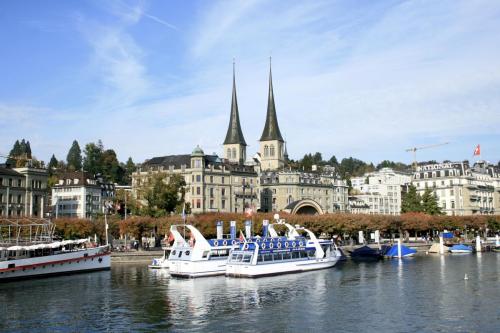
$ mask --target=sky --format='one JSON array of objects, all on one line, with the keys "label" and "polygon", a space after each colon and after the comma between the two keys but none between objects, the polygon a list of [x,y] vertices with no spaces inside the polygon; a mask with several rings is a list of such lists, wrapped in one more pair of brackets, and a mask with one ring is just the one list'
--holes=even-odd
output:
[{"label": "sky", "polygon": [[320,151],[327,160],[333,155],[340,159],[351,156],[376,163],[387,159],[411,164],[413,157],[406,148],[450,142],[446,145],[417,151],[417,160],[470,160],[477,144],[481,145],[481,158],[496,163],[500,158],[500,2],[475,0],[461,1],[362,1],[264,1],[258,0],[236,1],[105,1],[7,0],[0,3],[0,154],[8,154],[15,140],[24,138],[30,141],[33,153],[39,159],[48,161],[53,152],[58,159],[65,159],[72,142],[75,138],[81,145],[101,139],[105,147],[114,149],[122,162],[131,156],[136,163],[155,156],[190,153],[197,144],[207,153],[221,154],[230,114],[233,58],[236,64],[236,80],[240,118],[249,157],[257,151],[266,116],[269,64],[271,56],[276,107],[281,133],[286,141],[290,158],[299,159],[306,153]]}]

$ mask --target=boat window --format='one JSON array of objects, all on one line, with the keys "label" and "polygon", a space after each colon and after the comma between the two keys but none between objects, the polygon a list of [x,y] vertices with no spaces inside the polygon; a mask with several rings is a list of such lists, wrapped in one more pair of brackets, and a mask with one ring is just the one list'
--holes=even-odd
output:
[{"label": "boat window", "polygon": [[264,261],[267,262],[273,261],[273,257],[272,254],[264,254],[263,257],[264,257]]},{"label": "boat window", "polygon": [[237,260],[238,262],[242,261],[243,254],[242,256],[242,254],[238,254],[237,256]]},{"label": "boat window", "polygon": [[209,254],[209,251],[204,251],[202,255],[202,258],[207,258]]},{"label": "boat window", "polygon": [[288,253],[283,253],[283,260],[288,260],[292,259],[292,255],[289,251]]},{"label": "boat window", "polygon": [[259,255],[257,258],[257,262],[262,262],[263,260],[263,255]]},{"label": "boat window", "polygon": [[237,254],[232,254],[231,259],[232,261],[236,261],[237,257]]},{"label": "boat window", "polygon": [[182,256],[182,252],[184,251],[179,251],[178,257],[180,258]]},{"label": "boat window", "polygon": [[185,253],[186,256],[189,256],[190,255],[190,251],[188,249]]},{"label": "boat window", "polygon": [[315,250],[311,250],[307,251],[309,257],[314,257],[315,255]]},{"label": "boat window", "polygon": [[292,257],[293,259],[297,259],[300,258],[300,252],[298,251],[293,251],[292,253]]},{"label": "boat window", "polygon": [[251,261],[251,257],[253,256],[250,255],[244,255],[243,258],[243,262],[245,262],[249,263]]},{"label": "boat window", "polygon": [[172,255],[176,255],[176,250],[173,250],[172,253]]}]

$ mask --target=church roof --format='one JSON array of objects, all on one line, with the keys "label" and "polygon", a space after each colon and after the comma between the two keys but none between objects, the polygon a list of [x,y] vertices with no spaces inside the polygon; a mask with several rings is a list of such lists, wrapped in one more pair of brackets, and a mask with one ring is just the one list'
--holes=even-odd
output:
[{"label": "church roof", "polygon": [[269,79],[269,83],[268,102],[266,120],[265,126],[260,140],[261,141],[277,140],[283,142],[284,141],[279,128],[276,112],[273,89],[272,80],[272,72],[270,66]]},{"label": "church roof", "polygon": [[239,114],[237,100],[235,81],[235,77],[234,62],[233,65],[233,81],[232,98],[230,119],[227,133],[223,144],[240,144],[245,146],[247,145],[244,138],[241,127],[239,119]]}]

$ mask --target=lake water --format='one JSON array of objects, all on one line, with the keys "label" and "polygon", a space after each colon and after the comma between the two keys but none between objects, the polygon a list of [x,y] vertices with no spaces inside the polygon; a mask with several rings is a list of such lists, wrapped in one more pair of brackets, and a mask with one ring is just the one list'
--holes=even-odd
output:
[{"label": "lake water", "polygon": [[[182,280],[170,278],[165,271],[150,270],[144,265],[114,264],[112,270],[108,271],[0,284],[0,331],[25,332],[43,331],[60,332],[125,331],[284,332],[500,332],[500,254],[485,253],[470,255],[424,255],[409,259],[364,263],[347,262],[327,270],[255,279],[240,279],[219,277]],[[466,273],[470,279],[463,280]]]}]

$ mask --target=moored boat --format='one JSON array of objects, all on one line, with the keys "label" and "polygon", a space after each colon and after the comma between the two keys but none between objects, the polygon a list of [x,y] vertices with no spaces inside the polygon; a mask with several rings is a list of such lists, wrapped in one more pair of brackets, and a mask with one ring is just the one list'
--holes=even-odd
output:
[{"label": "moored boat", "polygon": [[473,248],[470,246],[462,244],[457,244],[455,245],[454,245],[449,248],[449,252],[456,254],[460,254],[460,253],[464,254],[471,253],[473,252]]},{"label": "moored boat", "polygon": [[52,237],[55,226],[50,221],[42,220],[25,220],[19,221],[5,220],[6,224],[0,225],[0,231],[2,235],[0,247],[0,281],[15,280],[26,278],[91,271],[110,269],[110,252],[108,246],[94,246],[88,239],[53,241]]},{"label": "moored boat", "polygon": [[238,247],[239,241],[236,237],[236,229],[235,222],[231,220],[231,232],[229,237],[223,238],[222,235],[216,239],[207,240],[198,229],[191,225],[175,225],[171,226],[171,232],[176,232],[180,234],[177,228],[185,228],[190,234],[190,238],[189,242],[183,241],[175,241],[168,260],[169,262],[170,275],[176,277],[192,278],[199,277],[220,275],[224,275],[226,271],[226,263],[231,250]]},{"label": "moored boat", "polygon": [[398,244],[393,245],[389,247],[386,247],[382,249],[383,256],[390,258],[398,258],[409,257],[413,256],[418,252],[414,249],[412,249],[403,245],[398,240]]},{"label": "moored boat", "polygon": [[[263,238],[253,238],[246,240],[239,245],[239,249],[233,250],[226,266],[226,275],[236,277],[257,277],[290,273],[294,273],[328,268],[332,267],[336,264],[340,257],[335,245],[332,240],[320,240],[309,230],[299,226],[294,227],[283,221],[272,224],[269,224],[269,233],[271,237],[267,237],[266,227],[264,227]],[[274,229],[275,225],[283,225],[287,227],[288,232],[286,237],[278,237]],[[300,235],[300,231],[305,233],[305,236]]]},{"label": "moored boat", "polygon": [[370,261],[379,260],[383,258],[383,256],[378,249],[374,249],[370,247],[365,245],[352,251],[349,251],[351,259],[355,260],[356,261]]}]

